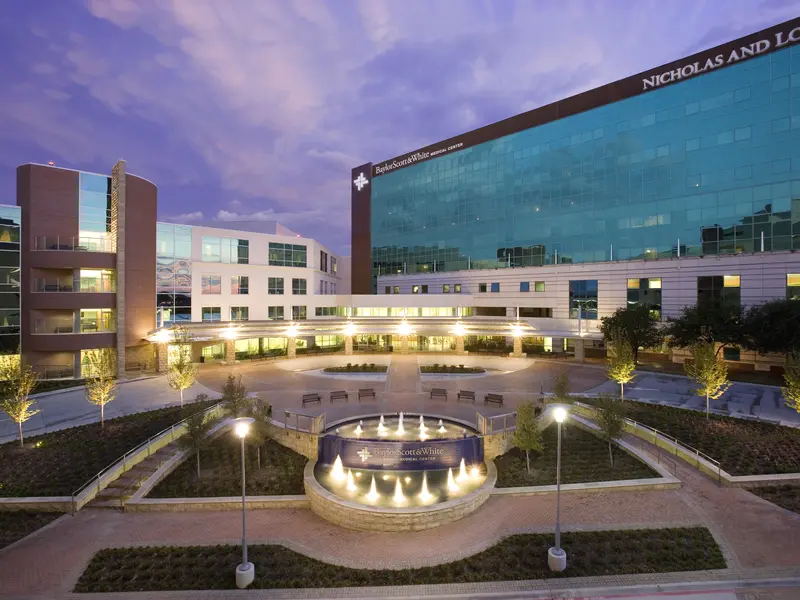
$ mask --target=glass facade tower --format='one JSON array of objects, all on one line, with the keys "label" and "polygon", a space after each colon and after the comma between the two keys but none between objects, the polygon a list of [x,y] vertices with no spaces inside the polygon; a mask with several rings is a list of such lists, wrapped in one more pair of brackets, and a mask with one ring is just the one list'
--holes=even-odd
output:
[{"label": "glass facade tower", "polygon": [[800,249],[800,46],[782,49],[682,81],[376,176],[370,181],[372,275],[473,269],[632,260]]}]

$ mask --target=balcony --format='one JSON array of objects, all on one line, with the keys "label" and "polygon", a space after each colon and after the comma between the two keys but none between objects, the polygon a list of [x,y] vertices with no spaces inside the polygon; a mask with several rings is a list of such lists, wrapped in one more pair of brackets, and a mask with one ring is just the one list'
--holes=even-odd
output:
[{"label": "balcony", "polygon": [[102,237],[77,237],[55,236],[40,236],[33,239],[32,250],[37,251],[61,251],[115,253],[116,249],[113,239]]},{"label": "balcony", "polygon": [[70,293],[116,293],[116,279],[113,272],[89,270],[82,270],[79,277],[38,277],[33,279],[33,293],[40,293],[65,292]]}]

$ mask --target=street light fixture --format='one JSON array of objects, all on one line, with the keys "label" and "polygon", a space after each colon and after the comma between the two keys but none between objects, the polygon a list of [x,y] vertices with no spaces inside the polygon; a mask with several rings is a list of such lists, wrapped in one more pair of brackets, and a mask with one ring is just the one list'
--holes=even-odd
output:
[{"label": "street light fixture", "polygon": [[235,579],[237,588],[244,589],[253,582],[255,573],[254,565],[248,561],[246,534],[246,515],[245,511],[246,501],[245,454],[245,438],[249,432],[251,425],[256,419],[248,417],[233,419],[235,434],[241,439],[241,462],[242,484],[242,563],[237,566]]},{"label": "street light fixture", "polygon": [[567,407],[561,405],[553,406],[553,416],[557,423],[558,430],[557,455],[557,499],[555,533],[555,547],[551,547],[548,551],[548,565],[551,570],[555,572],[560,572],[566,569],[566,554],[560,545],[560,481],[562,424],[568,416],[568,412]]}]

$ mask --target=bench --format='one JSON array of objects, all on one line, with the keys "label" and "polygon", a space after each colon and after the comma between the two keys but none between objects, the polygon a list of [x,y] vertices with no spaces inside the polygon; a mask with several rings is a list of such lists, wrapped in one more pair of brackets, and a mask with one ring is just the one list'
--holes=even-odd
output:
[{"label": "bench", "polygon": [[443,388],[433,388],[430,392],[430,399],[439,398],[444,399],[446,402],[448,394],[447,390]]},{"label": "bench", "polygon": [[302,397],[302,405],[304,406],[308,403],[313,403],[315,402],[321,404],[321,396],[315,392],[311,394],[304,394]]},{"label": "bench", "polygon": [[466,402],[470,402],[474,404],[476,396],[474,391],[470,391],[460,390],[457,396],[457,402],[463,401]]},{"label": "bench", "polygon": [[503,405],[503,396],[499,394],[494,394],[490,393],[485,396],[485,405],[492,403],[502,407]]},{"label": "bench", "polygon": [[347,403],[349,401],[347,392],[343,390],[339,390],[337,391],[332,391],[330,394],[330,402],[332,403],[336,400],[343,400]]},{"label": "bench", "polygon": [[358,389],[358,397],[359,403],[363,399],[367,399],[376,400],[375,390],[371,388],[366,388],[364,389]]}]

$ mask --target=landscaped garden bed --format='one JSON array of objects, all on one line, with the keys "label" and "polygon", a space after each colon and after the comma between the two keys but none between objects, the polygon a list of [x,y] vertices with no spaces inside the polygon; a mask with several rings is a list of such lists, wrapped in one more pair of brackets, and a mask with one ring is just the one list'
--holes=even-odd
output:
[{"label": "landscaped garden bed", "polygon": [[[61,496],[68,496],[103,469],[152,436],[180,421],[185,415],[178,406],[106,420],[104,427],[97,423],[70,428],[25,439],[25,448],[20,448],[17,440],[0,445],[0,497]],[[186,405],[186,412],[202,410],[216,402],[210,400]]]},{"label": "landscaped garden bed", "polygon": [[[595,435],[575,425],[565,425],[562,431],[562,449],[561,482],[565,484],[634,479],[652,478],[660,476],[645,464],[618,447],[614,447],[614,466],[610,466],[608,444]],[[556,485],[557,441],[557,427],[551,424],[541,432],[545,450],[541,455],[530,454],[532,475],[527,473],[525,453],[516,447],[495,459],[498,488],[549,485]]]},{"label": "landscaped garden bed", "polygon": [[[676,438],[683,443],[694,447],[721,463],[721,468],[732,475],[750,475],[792,473],[800,472],[800,429],[716,415],[710,415],[707,419],[704,413],[685,409],[627,401],[625,405],[628,418],[635,420]],[[588,404],[596,404],[596,399],[587,398],[580,400]]]},{"label": "landscaped garden bed", "polygon": [[389,367],[385,365],[377,365],[373,363],[354,364],[348,363],[344,366],[334,367],[328,367],[324,369],[324,372],[329,373],[386,373]]},{"label": "landscaped garden bed", "polygon": [[794,512],[800,514],[800,484],[785,484],[781,485],[746,488],[752,493],[781,507]]},{"label": "landscaped garden bed", "polygon": [[[179,498],[241,496],[241,441],[230,433],[225,433],[211,441],[209,447],[200,451],[201,478],[198,482],[195,457],[191,456],[164,479],[155,486],[148,496],[152,498]],[[304,493],[303,476],[306,461],[305,457],[279,444],[268,438],[260,448],[260,469],[256,445],[250,444],[246,445],[246,494],[259,496],[276,495],[295,495]]]},{"label": "landscaped garden bed", "polygon": [[53,512],[13,511],[0,512],[0,549],[5,547],[27,536],[61,516],[61,513]]},{"label": "landscaped garden bed", "polygon": [[481,374],[487,372],[482,367],[467,367],[464,365],[446,365],[432,364],[434,365],[420,366],[420,372],[424,374],[432,373],[447,374]]},{"label": "landscaped garden bed", "polygon": [[[484,551],[462,560],[430,567],[395,570],[352,569],[318,561],[278,545],[250,545],[247,558],[256,565],[256,576],[251,588],[261,589],[349,587],[366,586],[417,585],[552,578],[723,569],[726,565],[722,553],[706,528],[677,528],[563,533],[561,540],[567,555],[568,568],[561,574],[550,572],[547,563],[547,551],[553,544],[552,534],[532,534],[514,535]],[[183,547],[144,547],[108,549],[97,552],[75,586],[74,592],[104,592],[221,589],[235,589],[234,571],[241,560],[241,547],[233,545]]]}]

